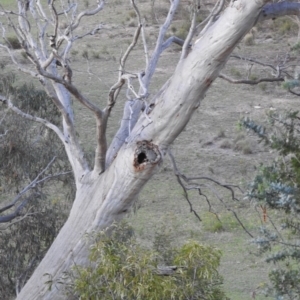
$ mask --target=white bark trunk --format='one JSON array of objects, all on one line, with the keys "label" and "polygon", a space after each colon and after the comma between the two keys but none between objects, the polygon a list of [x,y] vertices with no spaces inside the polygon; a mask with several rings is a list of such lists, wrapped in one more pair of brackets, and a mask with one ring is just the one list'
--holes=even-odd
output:
[{"label": "white bark trunk", "polygon": [[262,6],[266,1],[260,0],[238,0],[232,2],[216,23],[206,31],[204,35],[197,41],[188,57],[181,61],[168,85],[155,101],[155,106],[149,115],[143,114],[138,121],[134,129],[108,169],[96,179],[89,174],[82,181],[82,185],[77,192],[76,198],[68,220],[43,260],[17,298],[21,300],[48,299],[66,299],[62,292],[54,286],[49,293],[44,282],[48,279],[42,275],[50,273],[55,281],[74,264],[83,264],[87,261],[88,249],[85,233],[102,229],[108,226],[114,221],[122,218],[144,185],[158,169],[169,146],[183,129],[204,97],[207,90],[218,75],[238,41],[244,36],[257,20]]}]

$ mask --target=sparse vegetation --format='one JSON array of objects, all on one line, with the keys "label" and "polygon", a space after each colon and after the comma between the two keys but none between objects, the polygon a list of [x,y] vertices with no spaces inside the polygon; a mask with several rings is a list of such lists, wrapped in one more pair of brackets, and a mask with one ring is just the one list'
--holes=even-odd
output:
[{"label": "sparse vegetation", "polygon": [[296,24],[289,18],[288,17],[284,17],[282,18],[278,18],[274,20],[274,25],[276,33],[277,31],[280,35],[284,35],[291,31],[295,31],[298,29]]},{"label": "sparse vegetation", "polygon": [[267,83],[263,82],[262,82],[258,84],[259,88],[263,91],[266,91],[267,87]]},{"label": "sparse vegetation", "polygon": [[221,145],[220,143],[220,148],[224,149],[228,149],[232,148],[232,145],[229,140],[225,139],[227,140],[222,141]]},{"label": "sparse vegetation", "polygon": [[92,58],[95,59],[100,59],[101,57],[99,52],[93,51],[92,52]]},{"label": "sparse vegetation", "polygon": [[238,78],[242,76],[241,72],[236,68],[234,67],[233,66],[230,70],[230,72],[233,76],[238,77]]},{"label": "sparse vegetation", "polygon": [[215,233],[218,232],[223,231],[224,228],[223,227],[222,223],[217,215],[213,214],[214,213],[206,212],[202,217],[202,223],[204,230]]}]

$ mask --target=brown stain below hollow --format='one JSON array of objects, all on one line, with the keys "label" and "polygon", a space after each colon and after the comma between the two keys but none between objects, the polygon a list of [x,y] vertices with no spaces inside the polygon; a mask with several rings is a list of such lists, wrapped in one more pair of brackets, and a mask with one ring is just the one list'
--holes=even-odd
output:
[{"label": "brown stain below hollow", "polygon": [[133,165],[136,171],[142,171],[148,165],[154,165],[158,163],[161,159],[161,156],[157,145],[154,144],[149,141],[145,140],[141,141],[136,142],[136,148],[134,154],[134,158]]},{"label": "brown stain below hollow", "polygon": [[210,86],[213,81],[211,78],[206,78],[205,80],[205,84],[208,88]]}]

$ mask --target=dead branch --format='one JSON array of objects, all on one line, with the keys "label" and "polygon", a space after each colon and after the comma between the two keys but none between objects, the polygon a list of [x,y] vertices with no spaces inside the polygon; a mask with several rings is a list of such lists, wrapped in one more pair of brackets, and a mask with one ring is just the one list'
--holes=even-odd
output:
[{"label": "dead branch", "polygon": [[300,3],[291,2],[287,1],[281,1],[283,2],[274,3],[270,3],[265,5],[262,10],[257,21],[259,22],[262,21],[271,19],[273,20],[281,16],[292,15],[300,15]]},{"label": "dead branch", "polygon": [[278,55],[276,56],[277,64],[273,65],[269,63],[265,63],[259,60],[247,57],[245,57],[237,55],[232,55],[229,57],[239,59],[243,61],[252,63],[271,68],[273,70],[272,75],[273,76],[277,78],[284,76],[281,74],[284,74],[285,76],[292,77],[286,70],[291,67],[293,67],[293,65],[287,65],[287,63],[290,59],[290,57],[289,53],[285,53],[283,58]]},{"label": "dead branch", "polygon": [[288,87],[288,91],[292,94],[298,96],[300,96],[300,93],[298,93],[289,88]]},{"label": "dead branch", "polygon": [[[197,190],[200,196],[204,196],[209,206],[209,211],[213,213],[218,219],[220,221],[216,213],[213,212],[211,204],[207,196],[202,193],[201,189],[201,185],[194,182],[196,179],[197,181],[202,180],[207,181],[217,185],[230,191],[232,200],[239,201],[235,195],[234,188],[238,189],[242,192],[241,188],[239,186],[227,184],[223,184],[216,180],[209,177],[204,176],[192,177],[187,177],[179,171],[174,156],[169,149],[168,153],[172,163],[174,171],[176,177],[178,182],[182,188],[184,192],[185,199],[186,199],[190,207],[190,211],[197,217],[200,222],[202,220],[197,213],[193,208],[192,204],[188,196],[188,190]],[[223,205],[226,209],[232,213],[240,225],[247,234],[251,237],[253,236],[247,229],[239,218],[236,212],[227,205],[217,192],[211,185],[207,185],[206,183],[202,183],[202,186],[206,186],[215,196]],[[187,184],[185,186],[184,182]]]},{"label": "dead branch", "polygon": [[141,32],[143,45],[144,49],[145,61],[145,69],[147,69],[149,64],[149,59],[148,48],[146,40],[144,27],[139,10],[134,0],[131,0],[131,3],[136,13],[138,21],[138,24],[141,24]]},{"label": "dead branch", "polygon": [[262,78],[254,80],[241,79],[241,80],[234,79],[226,75],[221,73],[219,76],[219,78],[220,78],[231,83],[236,84],[245,84],[254,85],[258,84],[262,82],[280,82],[284,81],[284,78]]},{"label": "dead branch", "polygon": [[86,10],[78,14],[78,15],[74,20],[71,25],[67,27],[65,31],[65,35],[67,35],[71,32],[75,30],[80,24],[82,18],[87,16],[91,16],[96,14],[103,9],[104,5],[105,2],[103,0],[99,0],[98,2],[97,0],[97,5],[94,9],[90,10]]}]

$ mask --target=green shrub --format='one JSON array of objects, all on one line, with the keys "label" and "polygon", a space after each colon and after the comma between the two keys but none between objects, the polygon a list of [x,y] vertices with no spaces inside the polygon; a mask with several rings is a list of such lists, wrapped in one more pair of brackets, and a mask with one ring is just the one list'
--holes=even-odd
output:
[{"label": "green shrub", "polygon": [[[253,130],[273,151],[277,151],[278,157],[269,165],[263,165],[259,168],[259,172],[250,185],[248,192],[248,197],[252,202],[255,201],[258,206],[263,208],[262,219],[262,225],[260,229],[260,235],[253,241],[258,247],[258,253],[262,255],[266,255],[266,261],[274,266],[272,271],[268,274],[271,284],[263,291],[267,296],[271,296],[275,299],[299,299],[300,291],[300,200],[299,192],[300,182],[300,137],[299,133],[300,119],[297,111],[290,111],[283,114],[276,112],[269,113],[269,117],[271,128],[267,130],[250,120],[245,120],[244,125],[249,129]],[[273,213],[276,219],[272,220]]]},{"label": "green shrub", "polygon": [[158,263],[160,254],[154,250],[142,248],[136,241],[131,228],[124,224],[115,227],[113,234],[109,237],[103,232],[97,237],[97,241],[91,249],[90,257],[91,265],[88,267],[76,267],[73,271],[73,287],[68,289],[74,291],[76,295],[82,299],[122,299],[126,300],[143,299],[152,300],[171,299],[205,299],[218,300],[227,299],[221,288],[222,280],[217,270],[220,262],[221,255],[220,251],[212,247],[202,245],[194,241],[189,241],[180,248],[170,252],[171,257],[169,257],[172,267],[162,266],[158,266]]}]

